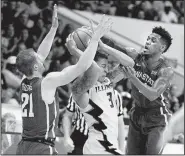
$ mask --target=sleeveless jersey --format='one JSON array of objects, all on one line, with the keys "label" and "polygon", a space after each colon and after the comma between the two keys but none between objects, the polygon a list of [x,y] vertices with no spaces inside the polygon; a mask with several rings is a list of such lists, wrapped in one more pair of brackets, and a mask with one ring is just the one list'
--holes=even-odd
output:
[{"label": "sleeveless jersey", "polygon": [[[134,68],[136,72],[136,77],[143,83],[151,87],[153,86],[154,82],[158,79],[159,75],[159,71],[163,68],[169,67],[166,63],[162,58],[158,61],[160,61],[159,65],[154,68],[153,70],[149,70],[147,67],[147,65],[144,58],[145,56],[141,54],[140,53],[136,59],[135,58],[135,63]],[[161,107],[165,107],[167,100],[166,102],[163,95],[164,93],[160,95],[161,96],[156,99],[157,100],[151,101],[148,99],[132,84],[132,90],[131,94],[135,101],[135,105],[139,107],[146,108]]]},{"label": "sleeveless jersey", "polygon": [[[108,78],[106,78],[104,83],[97,82],[88,92],[89,92],[89,104],[86,108],[81,110],[82,111],[84,115],[89,128],[89,133],[88,138],[86,143],[89,144],[87,148],[95,149],[93,151],[97,154],[100,148],[101,148],[100,153],[103,154],[109,153],[116,154],[120,154],[118,148],[118,110],[115,101],[115,97],[113,87]],[[86,153],[84,154],[88,154],[90,153]]]},{"label": "sleeveless jersey", "polygon": [[55,131],[58,125],[57,116],[59,108],[58,103],[57,104],[55,99],[52,104],[47,104],[43,101],[41,92],[41,86],[42,78],[37,77],[30,80],[26,78],[22,81],[21,85],[20,94],[21,99],[22,113],[23,129],[22,136],[28,138],[42,138],[49,139],[47,138],[53,139],[57,136],[55,136]]}]

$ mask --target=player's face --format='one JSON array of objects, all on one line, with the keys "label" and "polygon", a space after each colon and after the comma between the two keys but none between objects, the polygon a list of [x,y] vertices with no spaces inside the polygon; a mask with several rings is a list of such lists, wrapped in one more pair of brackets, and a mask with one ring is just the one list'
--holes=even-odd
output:
[{"label": "player's face", "polygon": [[110,55],[108,58],[108,71],[110,71],[114,69],[119,63],[120,62],[115,61],[114,58],[113,59]]},{"label": "player's face", "polygon": [[101,69],[101,73],[98,79],[99,82],[103,82],[108,72],[108,60],[104,58],[99,58],[97,62],[97,63]]},{"label": "player's face", "polygon": [[144,49],[144,53],[147,54],[152,54],[161,52],[161,45],[162,47],[161,42],[161,36],[155,33],[152,33],[152,34],[148,36]]}]

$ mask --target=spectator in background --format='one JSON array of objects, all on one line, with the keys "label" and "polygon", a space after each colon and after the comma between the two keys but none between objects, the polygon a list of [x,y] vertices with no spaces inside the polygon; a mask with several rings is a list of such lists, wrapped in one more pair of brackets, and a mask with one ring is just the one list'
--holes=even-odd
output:
[{"label": "spectator in background", "polygon": [[[15,146],[18,142],[20,140],[21,136],[10,134],[2,134],[1,140],[2,138],[1,146],[2,146],[1,150],[1,154],[5,154],[7,153],[8,155],[8,150],[11,146]],[[2,132],[1,130],[2,133],[7,132],[15,132],[16,126],[16,118],[14,114],[10,113],[5,113],[2,117],[2,121],[1,119],[2,124],[1,128]],[[11,154],[13,154],[12,152]]]},{"label": "spectator in background", "polygon": [[18,44],[18,39],[15,35],[15,31],[14,26],[13,24],[9,24],[6,30],[4,35],[2,37],[1,44],[3,49],[4,49],[3,53],[3,57],[6,59],[10,56],[11,56],[14,51],[16,47],[17,42]]},{"label": "spectator in background", "polygon": [[141,9],[138,13],[138,19],[140,19],[144,20],[145,18],[145,12],[142,10]]},{"label": "spectator in background", "polygon": [[34,21],[30,20],[29,15],[27,11],[23,11],[16,19],[15,24],[16,36],[19,36],[22,30],[25,29],[31,29],[34,25]]},{"label": "spectator in background", "polygon": [[142,8],[142,1],[135,1],[135,4],[133,8],[132,9],[132,18],[138,18],[138,14],[140,10],[141,12]]},{"label": "spectator in background", "polygon": [[179,102],[177,97],[176,94],[177,90],[177,86],[173,84],[170,88],[169,96],[168,96],[171,107],[171,111],[174,113],[175,113],[179,106]]},{"label": "spectator in background", "polygon": [[27,6],[24,2],[18,1],[16,3],[16,12],[14,16],[16,18],[24,11],[27,9]]},{"label": "spectator in background", "polygon": [[184,14],[183,16],[179,16],[178,21],[179,24],[184,24]]},{"label": "spectator in background", "polygon": [[44,22],[42,18],[38,18],[35,25],[34,26],[31,31],[31,33],[33,36],[34,41],[35,41],[33,45],[33,47],[36,51],[37,49],[45,35],[46,35],[47,29],[46,30]]},{"label": "spectator in background", "polygon": [[35,0],[29,0],[31,1],[27,1],[28,8],[27,9],[28,12],[30,16],[34,16],[38,15],[41,10],[38,6]]},{"label": "spectator in background", "polygon": [[169,1],[165,1],[164,4],[164,11],[161,12],[160,17],[160,21],[167,23],[177,23],[178,21],[177,15],[172,11],[173,6],[171,2]]},{"label": "spectator in background", "polygon": [[15,46],[17,46],[13,54],[11,55],[16,56],[17,56],[19,52],[24,50],[27,49],[26,45],[23,43],[19,43],[19,44]]},{"label": "spectator in background", "polygon": [[40,14],[39,12],[39,17],[42,18],[45,24],[51,24],[52,20],[52,16],[53,10],[52,11],[53,7],[53,2],[55,1],[47,1],[47,6],[41,10]]},{"label": "spectator in background", "polygon": [[15,69],[15,65],[16,57],[14,56],[10,56],[4,63],[2,69],[1,75],[2,79],[1,84],[2,89],[1,94],[1,102],[3,103],[7,103],[12,104],[19,105],[18,102],[19,101],[18,96],[18,92],[17,90],[20,85],[21,81],[22,74],[21,76],[19,71],[18,73],[16,67]]},{"label": "spectator in background", "polygon": [[154,6],[154,5],[149,2],[150,4],[150,5],[145,11],[145,20],[148,20],[155,21],[159,20],[158,13]]},{"label": "spectator in background", "polygon": [[14,23],[15,18],[14,20],[14,16],[16,12],[16,1],[9,1],[7,4],[7,6],[4,6],[1,11],[3,15],[3,23],[4,21],[3,25],[4,23],[3,27],[9,26],[7,25],[12,23],[13,21]]},{"label": "spectator in background", "polygon": [[131,17],[131,15],[132,17],[131,12],[134,6],[130,1],[119,1],[121,2],[115,1],[116,11],[116,13],[115,11],[116,16],[120,16]]},{"label": "spectator in background", "polygon": [[14,114],[10,113],[5,113],[2,117],[2,122],[1,120],[2,124],[1,128],[2,132],[15,132],[16,124],[16,118]]},{"label": "spectator in background", "polygon": [[29,33],[28,29],[24,28],[25,29],[22,29],[20,36],[20,38],[18,44],[24,44],[28,50],[29,47],[30,48],[34,47],[33,46],[34,40],[32,35],[30,34]]}]

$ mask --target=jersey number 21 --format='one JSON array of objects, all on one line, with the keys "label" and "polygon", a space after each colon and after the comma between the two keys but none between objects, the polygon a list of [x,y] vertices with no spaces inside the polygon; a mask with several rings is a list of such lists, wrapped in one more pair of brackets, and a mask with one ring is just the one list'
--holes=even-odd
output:
[{"label": "jersey number 21", "polygon": [[[23,93],[21,95],[21,99],[23,103],[22,104],[22,117],[34,117],[33,108],[33,107],[32,92],[31,94]],[[28,104],[29,107],[29,114],[28,112],[28,108],[27,110],[28,106],[27,108],[25,108]]]}]

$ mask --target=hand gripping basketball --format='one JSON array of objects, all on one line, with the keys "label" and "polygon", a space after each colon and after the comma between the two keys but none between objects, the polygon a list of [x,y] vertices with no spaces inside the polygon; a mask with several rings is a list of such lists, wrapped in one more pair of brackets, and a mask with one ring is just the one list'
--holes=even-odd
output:
[{"label": "hand gripping basketball", "polygon": [[76,44],[73,38],[73,33],[71,34],[69,34],[66,40],[65,46],[66,46],[71,55],[73,55],[74,50],[72,49],[77,48]]}]

